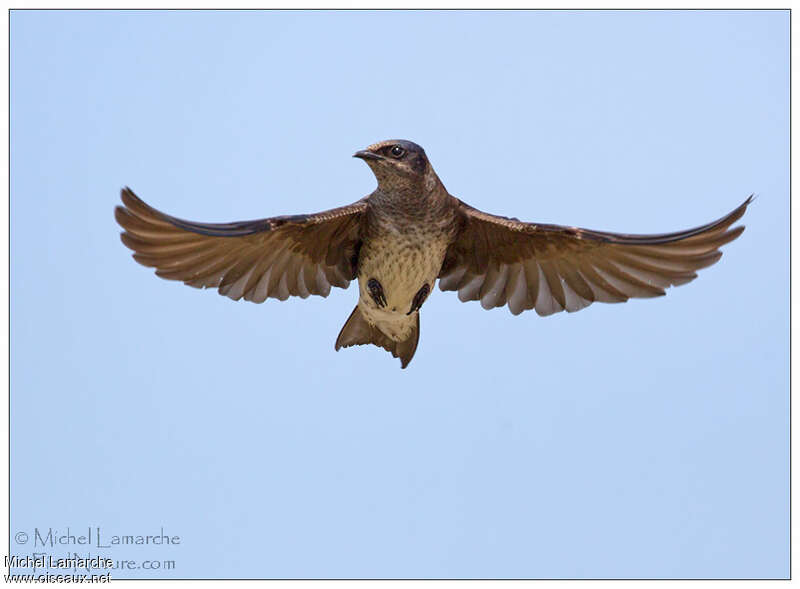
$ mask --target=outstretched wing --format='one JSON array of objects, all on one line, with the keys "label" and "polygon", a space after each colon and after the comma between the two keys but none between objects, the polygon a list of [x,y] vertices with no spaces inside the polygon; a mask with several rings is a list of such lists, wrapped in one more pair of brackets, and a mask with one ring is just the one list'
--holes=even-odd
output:
[{"label": "outstretched wing", "polygon": [[712,223],[682,232],[651,235],[631,235],[602,232],[563,226],[528,223],[482,212],[460,201],[463,224],[457,239],[448,249],[439,276],[441,290],[455,290],[462,301],[479,300],[485,309],[508,305],[513,315],[534,308],[540,316],[562,311],[575,312],[594,302],[623,302],[631,298],[660,296],[668,286],[685,284],[696,277],[696,270],[712,265],[722,256],[719,247],[740,236],[745,226],[729,229],[743,214],[752,200],[752,196],[731,213]]},{"label": "outstretched wing", "polygon": [[219,289],[219,293],[236,300],[241,298],[261,304],[268,297],[284,300],[290,296],[328,295],[332,286],[346,288],[354,277],[360,241],[360,221],[367,204],[364,199],[350,205],[311,215],[282,216],[259,220],[219,224],[196,223],[172,217],[160,212],[146,204],[126,187],[121,193],[123,205],[116,207],[115,218],[125,231],[121,235],[122,242],[134,252],[133,257],[141,264],[156,268],[156,274],[163,278],[182,281],[193,287]]}]

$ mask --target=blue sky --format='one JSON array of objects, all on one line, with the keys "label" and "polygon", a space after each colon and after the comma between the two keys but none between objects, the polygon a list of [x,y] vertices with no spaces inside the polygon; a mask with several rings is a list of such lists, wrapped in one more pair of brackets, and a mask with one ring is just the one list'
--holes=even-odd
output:
[{"label": "blue sky", "polygon": [[[113,577],[784,577],[788,576],[788,204],[788,12],[16,12],[11,14],[11,543],[21,556],[44,549],[15,542],[16,532],[100,530],[101,535],[179,535],[180,545],[111,547],[55,546],[43,552],[102,555],[138,563]],[[533,221],[639,233],[681,230],[719,218],[754,192],[759,196],[744,218],[747,229],[700,278],[661,297],[546,317],[484,309],[436,289],[422,311],[420,348],[408,369],[376,347],[332,351],[334,340],[356,301],[355,284],[328,297],[253,305],[162,280],[132,261],[112,214],[124,184],[160,210],[188,219],[220,222],[321,210],[356,200],[374,190],[374,176],[352,152],[387,137],[420,142],[450,193],[481,209]],[[145,560],[162,562],[161,569],[141,569]]]}]

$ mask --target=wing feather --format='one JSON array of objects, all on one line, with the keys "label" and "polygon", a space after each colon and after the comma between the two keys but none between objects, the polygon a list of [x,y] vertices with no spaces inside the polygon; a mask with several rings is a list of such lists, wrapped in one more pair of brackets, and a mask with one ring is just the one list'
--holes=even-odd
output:
[{"label": "wing feather", "polygon": [[255,302],[262,302],[271,297],[284,300],[290,296],[329,295],[331,285],[346,288],[355,276],[355,266],[361,239],[359,231],[366,206],[366,198],[350,205],[311,215],[282,216],[252,221],[214,224],[192,222],[167,215],[147,205],[126,187],[121,193],[122,205],[115,209],[115,218],[123,229],[120,240],[134,252],[133,258],[143,265],[155,268],[158,276],[200,288],[216,288],[222,294],[236,300],[243,298]]},{"label": "wing feather", "polygon": [[565,310],[572,313],[595,302],[623,302],[631,298],[647,298],[665,295],[665,288],[688,283],[697,277],[697,271],[716,263],[722,255],[719,248],[737,238],[744,230],[744,226],[730,227],[744,215],[752,196],[729,214],[709,224],[678,232],[647,235],[612,233],[571,227],[523,222],[516,219],[488,214],[457,200],[462,217],[460,233],[446,252],[439,283],[441,290],[457,290],[461,301],[479,300],[485,309],[506,305],[514,315],[533,308],[541,316]]}]

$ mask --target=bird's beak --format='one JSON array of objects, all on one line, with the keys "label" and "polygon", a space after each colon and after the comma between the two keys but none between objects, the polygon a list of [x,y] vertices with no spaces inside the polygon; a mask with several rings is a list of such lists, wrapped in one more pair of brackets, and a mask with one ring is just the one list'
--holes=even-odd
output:
[{"label": "bird's beak", "polygon": [[374,153],[366,150],[362,150],[355,153],[353,157],[359,158],[367,161],[370,160],[377,160],[384,159],[379,155]]}]

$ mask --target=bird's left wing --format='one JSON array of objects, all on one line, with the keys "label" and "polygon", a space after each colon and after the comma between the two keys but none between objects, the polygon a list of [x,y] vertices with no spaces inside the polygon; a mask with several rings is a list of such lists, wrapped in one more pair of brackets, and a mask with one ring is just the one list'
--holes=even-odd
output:
[{"label": "bird's left wing", "polygon": [[236,300],[243,298],[260,304],[268,297],[284,300],[290,296],[328,295],[332,286],[346,288],[354,278],[360,241],[361,218],[366,207],[365,199],[350,205],[310,215],[283,216],[252,221],[218,224],[195,223],[169,216],[147,205],[126,187],[121,194],[123,205],[116,208],[115,218],[125,231],[120,235],[123,243],[134,251],[133,257],[141,264],[155,268],[158,276],[201,288],[217,288],[219,293]]},{"label": "bird's left wing", "polygon": [[729,228],[742,216],[753,196],[722,219],[694,229],[674,233],[650,235],[632,235],[603,232],[563,226],[528,223],[482,212],[458,200],[462,223],[459,235],[447,251],[439,277],[440,290],[455,290],[462,301],[479,300],[485,309],[508,305],[513,315],[534,308],[540,316],[562,311],[575,312],[594,302],[623,302],[631,298],[661,296],[666,287],[687,283],[696,277],[695,271],[713,264],[723,255],[718,248],[739,236],[745,227]]}]

